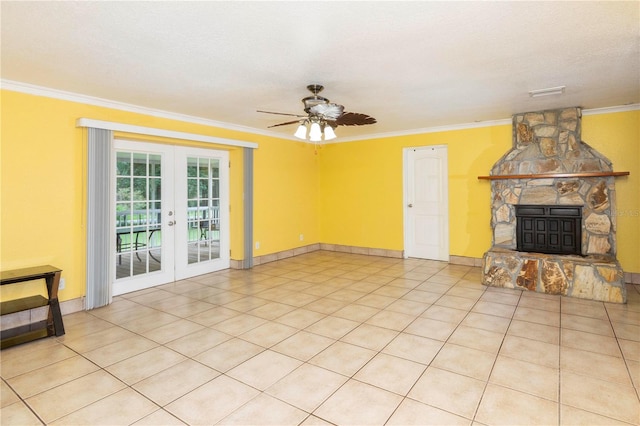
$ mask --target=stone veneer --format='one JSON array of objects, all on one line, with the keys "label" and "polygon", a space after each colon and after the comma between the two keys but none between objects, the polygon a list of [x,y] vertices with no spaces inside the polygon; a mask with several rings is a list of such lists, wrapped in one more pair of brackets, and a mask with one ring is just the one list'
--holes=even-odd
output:
[{"label": "stone veneer", "polygon": [[[491,181],[491,201],[492,215],[491,224],[493,231],[492,247],[483,257],[483,285],[506,287],[612,302],[627,302],[623,271],[616,259],[616,211],[614,177],[534,177],[530,175],[590,173],[589,172],[613,172],[610,161],[581,140],[581,112],[579,108],[566,109],[518,114],[513,116],[513,147],[492,168],[491,175],[506,178]],[[516,227],[515,206],[519,204],[550,205],[577,205],[582,207],[582,227],[581,256],[516,252]],[[518,178],[509,177],[518,174]]]}]

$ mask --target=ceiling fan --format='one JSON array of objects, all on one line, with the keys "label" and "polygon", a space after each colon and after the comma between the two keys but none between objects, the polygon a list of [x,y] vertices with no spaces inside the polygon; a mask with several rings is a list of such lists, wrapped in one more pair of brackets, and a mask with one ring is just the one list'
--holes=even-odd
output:
[{"label": "ceiling fan", "polygon": [[336,138],[334,130],[337,126],[352,126],[374,124],[377,122],[375,118],[361,113],[345,112],[343,105],[332,103],[327,98],[317,95],[325,88],[321,85],[315,84],[311,84],[306,87],[313,94],[302,99],[306,115],[283,113],[259,110],[256,112],[297,117],[298,119],[269,126],[269,128],[294,124],[299,122],[299,126],[294,135],[301,139],[306,139],[307,135],[307,125],[309,125],[309,139],[314,142],[321,142],[323,135],[325,141]]}]

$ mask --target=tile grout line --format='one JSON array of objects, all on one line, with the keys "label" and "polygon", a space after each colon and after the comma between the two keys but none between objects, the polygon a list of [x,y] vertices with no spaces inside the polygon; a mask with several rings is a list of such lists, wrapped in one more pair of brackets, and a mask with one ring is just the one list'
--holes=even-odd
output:
[{"label": "tile grout line", "polygon": [[[397,333],[393,338],[379,349],[377,349],[374,355],[354,372],[351,376],[344,376],[348,379],[332,393],[328,396],[311,412],[299,408],[286,401],[266,393],[266,389],[263,391],[245,383],[246,385],[251,387],[259,392],[255,397],[265,394],[273,397],[286,404],[302,411],[307,414],[303,422],[314,416],[320,417],[312,414],[347,383],[352,379],[361,383],[365,383],[378,389],[381,389],[393,393],[402,397],[399,403],[391,412],[386,422],[390,420],[407,399],[414,400],[408,397],[408,396],[425,373],[432,365],[431,364],[447,343],[451,343],[453,345],[458,345],[452,342],[449,342],[451,338],[460,328],[478,303],[483,300],[484,295],[488,294],[487,290],[485,287],[482,293],[469,308],[464,309],[466,312],[463,318],[457,322],[455,327],[432,358],[428,364],[426,364],[424,369],[417,379],[413,383],[405,395],[401,395],[378,386],[367,383],[355,378],[355,376],[373,360],[377,356],[383,353],[383,352],[397,337],[403,333],[407,333],[413,336],[413,334],[406,332],[407,328],[409,327],[427,311],[434,306],[439,306],[448,307],[445,305],[436,305],[438,302],[460,283],[464,279],[464,275],[460,277],[456,277],[456,282],[451,285],[447,284],[448,288],[444,293],[438,293],[438,298],[433,301],[428,303],[415,301],[416,302],[428,306],[422,310],[420,314],[411,314],[413,318],[410,323],[404,326],[401,331],[395,328],[391,329]],[[130,388],[139,395],[153,403],[158,409],[166,412],[173,416],[177,417],[172,413],[163,408],[197,389],[216,379],[217,377],[224,376],[231,378],[229,379],[237,380],[227,374],[194,359],[194,357],[203,352],[200,352],[193,356],[184,354],[176,350],[170,348],[166,346],[169,343],[181,338],[188,336],[197,332],[191,332],[167,342],[161,343],[155,340],[147,338],[141,333],[146,333],[139,330],[135,331],[123,326],[139,320],[136,318],[126,320],[124,323],[120,323],[111,316],[108,320],[98,316],[93,315],[93,313],[87,310],[86,314],[91,316],[97,320],[103,321],[111,326],[106,329],[113,327],[117,327],[121,330],[131,333],[134,336],[147,339],[154,343],[154,348],[148,349],[134,355],[128,356],[125,360],[150,351],[151,350],[159,347],[163,347],[182,356],[187,360],[194,361],[219,373],[216,377],[200,385],[186,393],[176,398],[163,406],[161,406],[153,400],[149,398],[133,387],[135,383],[130,385],[112,374],[104,368],[99,366],[93,361],[77,351],[68,346],[63,342],[56,340],[57,343],[62,345],[77,355],[88,361],[97,367],[98,371],[102,370],[120,382],[124,384],[125,388],[105,396],[82,407],[77,409],[73,412],[80,410],[99,401],[103,400],[126,388]],[[489,375],[485,381],[481,396],[474,410],[472,421],[475,421],[479,408],[486,395],[486,391],[497,362],[498,356],[508,334],[511,324],[513,324],[514,318],[518,308],[524,299],[524,293],[520,292],[515,308],[512,314],[510,315],[507,327],[503,333],[501,341],[490,369],[489,370]],[[562,347],[561,343],[564,330],[562,321],[563,309],[569,307],[563,304],[561,299],[558,313],[559,317],[559,323],[558,328],[560,340],[558,343],[559,352],[558,357],[558,386],[557,390],[558,394],[558,423],[562,425],[562,404],[561,399],[562,381],[562,370],[560,367],[562,364]],[[286,340],[292,336],[306,330],[310,327],[323,319],[331,317],[345,319],[351,321],[351,319],[335,316],[336,312],[340,311],[343,308],[340,308],[336,311],[332,311],[329,315],[323,312],[312,311],[322,315],[322,318],[310,324],[308,324],[303,328],[295,326],[296,331],[293,335],[286,337],[279,341],[266,347],[261,344],[262,350],[248,359],[243,361],[237,365],[241,365],[256,356],[269,350],[279,354],[281,353],[272,348],[281,342]],[[355,328],[349,331],[341,337],[337,339],[331,337],[332,343],[317,354],[322,352],[332,345],[338,342],[352,331],[361,326],[376,315],[384,311],[402,313],[398,311],[388,311],[388,307],[393,303],[403,300],[413,301],[410,299],[402,299],[408,294],[417,288],[417,286],[410,289],[401,296],[393,296],[395,301],[381,309],[376,307],[377,313],[374,314],[363,320],[357,320],[358,324]],[[212,304],[212,309],[219,308],[230,309],[239,314],[237,315],[247,315],[265,320],[265,324],[275,323],[280,324],[276,320],[296,310],[301,309],[310,304],[311,302],[304,305],[291,305],[284,303],[293,308],[293,310],[271,319],[263,318],[249,313],[252,309],[248,311],[237,310],[233,308],[227,308],[226,304],[233,303],[233,299],[225,304]],[[615,340],[618,348],[625,363],[625,367],[632,386],[634,389],[636,396],[638,395],[638,389],[634,384],[629,365],[622,349],[620,340],[618,334],[613,326],[613,322],[610,311],[605,304],[604,307],[606,316],[607,314],[608,323],[613,331],[613,337]],[[259,292],[255,294],[249,293],[237,293],[237,294],[241,296],[238,300],[253,297],[267,301],[267,303],[281,303],[274,299],[264,299],[259,296],[260,292],[267,291],[285,286],[289,285],[297,280],[288,280],[280,283],[276,285],[265,287]],[[402,279],[403,276],[420,266],[416,265],[411,268],[412,269],[403,273],[400,272],[390,281],[384,284],[380,285],[376,288],[367,292],[363,292],[364,296],[359,299],[348,301],[344,307],[355,305],[357,305],[357,301],[368,295],[374,294],[375,291],[388,286],[396,288],[405,288],[403,287],[397,287],[389,284],[394,281],[393,280]],[[357,279],[348,284],[337,287],[330,293],[317,297],[316,300],[331,299],[331,298],[327,296],[343,290],[349,289],[355,284],[366,281],[366,277]],[[210,325],[204,325],[189,319],[192,316],[197,315],[197,313],[188,317],[184,317],[173,315],[176,319],[170,323],[184,320],[203,327],[205,329],[216,330],[213,326],[226,320],[225,318]],[[126,300],[133,303],[138,306],[151,309],[158,312],[171,315],[172,314],[161,308],[150,306],[130,298],[124,298],[121,300]],[[222,342],[218,343],[211,348],[216,347],[232,339],[239,339],[245,341],[241,336],[242,334],[247,333],[261,326],[260,324],[238,334],[230,334],[226,333],[230,338]],[[324,369],[324,367],[317,366],[309,363],[309,360],[302,360],[283,353],[282,355],[301,361],[301,364],[292,371],[277,380],[276,383],[286,377],[294,371],[305,365],[311,365]],[[215,288],[220,289],[221,293],[226,292],[236,293],[237,286],[233,285],[225,289],[223,287],[222,283],[217,283],[220,287],[216,287],[212,285],[201,284],[208,288]],[[346,275],[357,271],[362,268],[371,267],[371,262],[367,265],[345,263],[345,265],[350,265],[354,267],[346,271],[340,275]],[[35,412],[17,392],[6,381],[6,379],[2,379],[17,396],[22,403],[27,406],[30,411],[41,421],[40,417]],[[226,274],[229,275],[228,280],[234,280],[238,279],[240,283],[249,276],[242,277],[238,274]],[[437,270],[439,272],[432,273],[428,278],[421,282],[418,286],[423,284],[447,267],[446,265]],[[252,398],[226,416],[229,416],[239,410],[255,398]],[[164,289],[157,289],[162,291],[166,291],[174,295],[182,295],[182,293],[172,291]],[[367,272],[368,276],[375,276],[377,275],[382,271],[372,272]],[[284,270],[278,275],[269,276],[272,278],[280,276],[284,273],[289,273]],[[202,299],[188,296],[184,296],[197,301],[202,301]],[[154,375],[172,368],[170,366],[158,372],[154,373]],[[393,264],[388,264],[383,270],[385,270],[393,267]],[[320,283],[311,283],[311,286],[305,288],[309,288],[316,285],[323,285]],[[141,319],[154,314],[150,313],[147,315],[141,315]],[[78,337],[80,338],[92,335],[95,332],[91,332],[84,336]],[[591,412],[590,410],[586,410],[581,408],[575,407],[586,412]],[[339,278],[340,276],[332,277],[327,281],[330,281],[335,278]],[[107,345],[102,345],[92,350],[96,350]],[[239,286],[249,284],[245,281],[244,284],[235,284]],[[442,410],[455,415],[459,415],[446,410]],[[304,269],[304,266],[300,266],[297,270]],[[603,414],[595,413],[596,415],[605,416]],[[148,303],[153,303],[156,301],[150,300]],[[226,371],[233,370],[234,366]],[[149,293],[150,294],[155,290],[150,290]],[[497,302],[490,300],[494,303],[500,303],[502,302]],[[319,336],[327,337],[320,334],[317,335]],[[354,346],[362,347],[359,344]],[[437,319],[432,319],[435,321],[440,321]],[[20,373],[22,374],[26,374],[30,372]],[[64,416],[72,414],[70,412]],[[634,286],[634,291],[638,291],[637,290]],[[266,278],[263,280],[267,280],[271,278]],[[589,315],[585,318],[591,318]],[[258,273],[263,274],[260,270]],[[400,357],[398,358],[405,359],[404,357]],[[361,290],[353,290],[357,292]],[[153,299],[152,295],[149,299]],[[430,339],[434,341],[438,339]],[[310,333],[317,334],[312,332],[308,331]],[[304,289],[300,291],[304,292]],[[45,368],[45,366],[39,368]],[[127,309],[126,307],[123,311]],[[594,334],[599,335],[599,333]],[[63,384],[57,386],[62,386]]]},{"label": "tile grout line", "polygon": [[624,362],[628,377],[639,401],[640,401],[640,392],[633,379],[633,376],[629,367],[629,364],[620,344],[620,340],[614,326],[613,327],[613,322],[610,316],[609,310],[607,309],[607,305],[603,303],[606,314],[609,321],[609,324],[613,332],[615,340],[621,355]]},{"label": "tile grout line", "polygon": [[497,351],[486,381],[480,398],[478,402],[474,411],[472,422],[475,422],[481,404],[484,398],[494,369],[499,357],[500,351],[503,345],[508,333],[509,328],[513,320],[516,311],[519,304],[522,299],[522,291],[518,296],[518,302],[515,306],[515,308],[509,319],[509,323],[504,333],[500,346]]},{"label": "tile grout line", "polygon": [[[383,351],[386,346],[397,337],[397,334],[394,338],[379,350],[366,362],[354,372],[349,376],[344,376],[348,378],[342,385],[337,388],[322,401],[308,416],[314,416],[330,423],[330,421],[321,417],[315,413],[317,410],[319,408],[334,395],[350,381],[348,380],[354,380],[367,385],[372,386],[378,389],[381,389],[387,392],[391,392],[389,391],[359,380],[355,378],[359,371],[360,371],[372,360]],[[388,283],[384,284],[377,289],[365,294],[366,295],[350,303],[355,304],[359,300],[367,295],[374,294],[375,291],[385,286],[390,285],[388,284],[394,280],[392,280]],[[347,333],[339,339],[336,340],[336,342],[340,342],[343,337],[344,337],[352,331],[356,329],[360,326],[366,323],[367,320],[378,314],[376,313],[370,317],[366,320],[361,321],[360,325],[354,328],[354,329]],[[403,396],[402,400],[400,402],[387,419],[386,423],[400,406],[406,397]],[[363,282],[364,278],[358,281],[359,282]],[[380,308],[378,313],[384,310]],[[363,346],[355,345],[354,346],[362,347]],[[426,280],[422,281],[426,283]],[[429,308],[425,308],[425,312],[426,310]],[[363,349],[369,349],[368,347]],[[304,362],[308,364],[308,361]],[[406,329],[409,325],[404,328]],[[399,300],[401,298],[396,298]],[[313,365],[312,363],[308,365]],[[428,366],[424,369],[428,368]]]},{"label": "tile grout line", "polygon": [[562,389],[562,362],[563,358],[562,343],[562,338],[564,333],[562,325],[563,306],[562,299],[560,299],[559,308],[559,339],[558,344],[559,348],[558,365],[558,386],[557,390],[558,400],[558,424],[562,426],[562,402],[563,398]]},{"label": "tile grout line", "polygon": [[[23,405],[27,407],[32,414],[44,425],[46,425],[46,423],[36,411],[27,403],[26,398],[23,398],[8,382],[5,378],[2,378],[2,380],[18,398],[20,400],[17,402],[22,402]],[[8,404],[5,408],[9,406]],[[14,404],[16,403],[15,401]]]},{"label": "tile grout line", "polygon": [[[313,416],[317,417],[330,423],[329,421],[321,417],[316,414],[314,414],[316,410],[320,407],[336,393],[351,380],[355,380],[360,381],[354,378],[354,377],[368,362],[362,366],[355,372],[350,376],[343,376],[348,378],[342,385],[337,388],[325,398],[323,400],[313,411],[309,413],[304,410],[301,410],[308,414],[306,418]],[[252,400],[258,397],[259,395],[266,394],[266,389],[264,391],[257,389],[261,393],[250,400],[241,406],[237,408],[232,412],[228,414],[225,418],[232,415],[235,412],[239,410],[246,405]],[[309,327],[326,318],[331,316],[333,314],[324,314],[323,312],[324,318],[319,319],[311,324],[308,325],[303,329],[298,330],[298,332],[306,330]],[[307,361],[302,361],[302,364],[292,371],[290,374],[304,365],[310,365],[315,367],[322,368],[309,363],[307,359]],[[301,409],[292,405],[286,401],[284,401],[279,398],[275,397],[277,399],[297,409]],[[329,295],[341,290],[342,288],[321,297],[321,298],[329,296]],[[330,338],[335,341],[329,347],[336,343],[340,341],[340,339],[336,339]],[[274,383],[274,385],[286,377],[286,375]],[[267,350],[272,350],[269,348],[265,348],[261,353],[265,352]],[[284,314],[272,320],[274,321],[279,318],[287,314]],[[382,353],[379,350],[371,359],[375,358],[376,354]],[[361,282],[365,278],[358,280],[353,281],[355,282]],[[310,333],[315,334],[319,336],[326,337],[312,332],[308,331]],[[366,295],[372,294],[375,290],[365,294]],[[234,380],[238,380],[230,376],[226,376]],[[243,382],[240,382],[252,387],[254,387]],[[302,307],[309,305],[307,304],[298,308],[304,308]],[[348,332],[340,338],[350,333]],[[363,320],[360,325],[364,324]],[[349,304],[356,303],[354,301]],[[226,372],[222,373],[222,374],[226,375]],[[235,337],[240,338],[239,335]],[[278,354],[280,352],[274,351]],[[243,363],[248,361],[246,359]],[[384,287],[383,285],[378,288]],[[344,275],[343,273],[339,276]],[[312,301],[308,304],[313,303]],[[257,353],[254,357],[258,355]],[[286,355],[282,354],[285,356],[290,356]],[[285,338],[283,341],[287,339]],[[272,345],[272,347],[274,346],[276,345]],[[267,394],[267,395],[272,396],[268,394]],[[345,272],[348,273],[350,272]],[[345,305],[348,306],[350,305]],[[341,373],[336,373],[339,374]]]}]

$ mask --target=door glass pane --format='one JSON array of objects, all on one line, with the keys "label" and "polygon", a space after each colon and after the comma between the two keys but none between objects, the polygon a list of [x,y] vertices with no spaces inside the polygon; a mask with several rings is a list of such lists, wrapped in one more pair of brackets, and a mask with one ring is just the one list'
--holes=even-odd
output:
[{"label": "door glass pane", "polygon": [[207,159],[200,159],[199,162],[199,177],[203,178],[207,178],[209,175],[209,160]]},{"label": "door glass pane", "polygon": [[197,199],[198,191],[198,179],[193,178],[189,178],[187,182],[188,188],[188,200]]},{"label": "door glass pane", "polygon": [[153,178],[149,179],[149,198],[153,200],[160,200],[161,198],[161,182],[160,178]]},{"label": "door glass pane", "polygon": [[131,157],[130,153],[123,152],[119,152],[117,155],[117,174],[123,176],[131,176]]},{"label": "door glass pane", "polygon": [[156,154],[153,154],[149,155],[149,176],[153,176],[160,177],[161,175],[161,155]]},{"label": "door glass pane", "polygon": [[188,158],[187,163],[187,177],[196,177],[197,175],[197,159],[193,158]]},{"label": "door glass pane", "polygon": [[118,177],[116,180],[116,201],[131,201],[131,190],[130,192],[131,184],[131,178],[127,176],[128,177]]},{"label": "door glass pane", "polygon": [[188,199],[187,204],[188,260],[189,264],[204,262],[220,258],[220,216],[219,207],[220,203],[219,194],[219,159],[188,157],[187,162],[187,185]]},{"label": "door glass pane", "polygon": [[205,179],[199,179],[199,181],[200,199],[205,199],[205,200],[209,198],[209,183],[208,179],[204,178]]},{"label": "door glass pane", "polygon": [[133,196],[134,200],[148,200],[147,193],[147,177],[135,177],[133,180]]},{"label": "door glass pane", "polygon": [[157,154],[122,152],[116,152],[116,208],[115,212],[116,234],[116,280],[161,270],[161,252],[162,238],[160,225],[162,204],[161,195],[162,184],[160,176],[161,156]]},{"label": "door glass pane", "polygon": [[216,179],[212,182],[212,187],[211,189],[212,193],[212,197],[215,199],[219,199],[220,195],[219,192],[219,181],[220,180]]},{"label": "door glass pane", "polygon": [[133,176],[147,176],[147,167],[148,155],[143,153],[133,153]]}]

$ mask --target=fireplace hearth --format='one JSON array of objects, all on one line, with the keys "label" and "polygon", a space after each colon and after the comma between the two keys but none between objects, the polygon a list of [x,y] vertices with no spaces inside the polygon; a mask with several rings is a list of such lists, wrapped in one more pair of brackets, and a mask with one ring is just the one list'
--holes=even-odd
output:
[{"label": "fireplace hearth", "polygon": [[564,109],[516,114],[513,118],[513,147],[493,167],[489,176],[483,177],[491,181],[492,246],[483,257],[483,285],[496,286],[611,302],[626,303],[626,291],[623,271],[616,257],[616,221],[615,176],[626,172],[614,173],[611,161],[581,140],[581,112],[579,108]]}]

